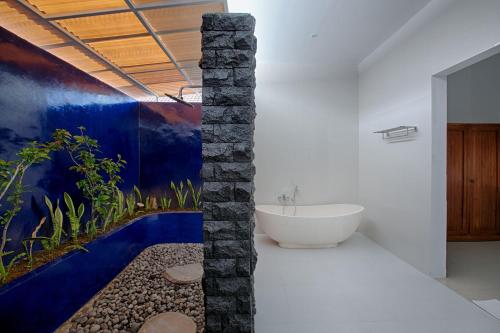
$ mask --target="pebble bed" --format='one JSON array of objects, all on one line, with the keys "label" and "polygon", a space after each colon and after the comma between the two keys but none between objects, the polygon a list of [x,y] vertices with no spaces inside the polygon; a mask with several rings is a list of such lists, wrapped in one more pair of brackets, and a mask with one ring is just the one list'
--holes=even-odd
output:
[{"label": "pebble bed", "polygon": [[147,248],[139,255],[106,287],[99,294],[72,317],[58,332],[79,333],[97,332],[108,333],[137,332],[148,318],[161,313],[171,311],[183,313],[192,318],[196,324],[198,333],[204,332],[204,297],[201,281],[185,285],[175,285],[166,280],[163,274],[166,268],[178,265],[201,263],[203,259],[203,244],[162,244]]}]

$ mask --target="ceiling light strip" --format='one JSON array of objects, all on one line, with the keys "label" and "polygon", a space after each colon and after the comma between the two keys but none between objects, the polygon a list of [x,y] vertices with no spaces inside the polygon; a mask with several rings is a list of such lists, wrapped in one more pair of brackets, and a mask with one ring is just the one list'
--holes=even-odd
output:
[{"label": "ceiling light strip", "polygon": [[189,84],[192,84],[191,80],[177,62],[165,44],[158,36],[154,31],[152,27],[143,15],[143,14],[138,11],[132,3],[131,0],[124,0],[125,2],[134,13],[137,17],[154,39],[158,45],[167,56],[181,74]]},{"label": "ceiling light strip", "polygon": [[[120,68],[101,55],[89,46],[84,43],[77,37],[72,34],[60,26],[56,23],[52,21],[47,20],[48,24],[72,40],[87,51],[107,64],[117,74],[126,79],[130,82],[137,85],[149,94],[157,97],[159,96],[146,86],[137,80],[123,72]],[[39,10],[28,3],[24,0],[17,0],[18,3],[22,5],[28,10],[41,18],[45,19],[44,15]]]}]

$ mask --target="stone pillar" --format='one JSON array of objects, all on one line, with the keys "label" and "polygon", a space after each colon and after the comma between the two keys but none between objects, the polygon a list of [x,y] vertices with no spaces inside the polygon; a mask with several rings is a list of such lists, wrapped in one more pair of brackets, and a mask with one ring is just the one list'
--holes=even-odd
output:
[{"label": "stone pillar", "polygon": [[256,262],[256,255],[253,243],[254,218],[253,181],[255,170],[253,163],[253,144],[255,109],[254,96],[256,39],[253,34],[256,19],[247,14],[217,13],[203,15],[202,33],[203,105],[202,111],[203,199],[205,250],[204,268],[205,272],[204,284],[205,294],[206,332],[254,332],[253,324],[254,308],[253,285],[253,273]]}]

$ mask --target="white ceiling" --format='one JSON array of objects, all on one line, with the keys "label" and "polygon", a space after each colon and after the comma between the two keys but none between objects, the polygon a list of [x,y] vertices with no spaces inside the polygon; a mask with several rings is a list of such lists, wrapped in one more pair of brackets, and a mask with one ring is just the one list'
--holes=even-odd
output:
[{"label": "white ceiling", "polygon": [[[431,0],[228,0],[228,8],[230,12],[249,12],[255,16],[257,23],[255,33],[258,39],[257,61],[261,63],[279,63],[303,65],[311,69],[320,67],[323,74],[338,74],[356,71],[359,63],[408,21],[414,15]],[[317,38],[312,38],[311,34],[318,34]]]}]

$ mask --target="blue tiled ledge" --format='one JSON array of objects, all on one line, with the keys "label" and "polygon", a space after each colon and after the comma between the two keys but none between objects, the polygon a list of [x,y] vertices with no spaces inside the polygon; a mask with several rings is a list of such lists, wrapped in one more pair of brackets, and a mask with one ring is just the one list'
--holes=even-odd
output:
[{"label": "blue tiled ledge", "polygon": [[203,242],[202,225],[203,221],[201,212],[163,213],[142,217],[118,228],[110,233],[99,237],[85,246],[90,252],[74,251],[69,253],[52,262],[40,267],[0,288],[0,326],[2,332],[42,333],[54,331],[105,286],[139,254],[146,248],[155,244],[168,243],[199,243]]}]

